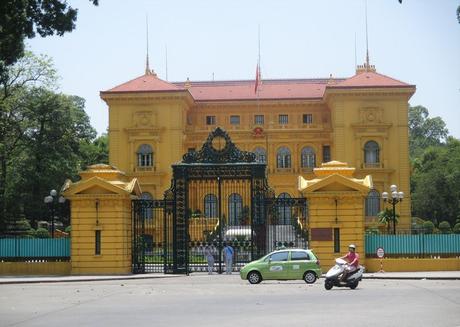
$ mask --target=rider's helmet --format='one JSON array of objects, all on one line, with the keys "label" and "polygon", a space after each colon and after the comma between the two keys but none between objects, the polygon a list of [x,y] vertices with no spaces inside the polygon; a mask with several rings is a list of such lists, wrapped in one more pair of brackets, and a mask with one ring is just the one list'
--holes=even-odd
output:
[{"label": "rider's helmet", "polygon": [[353,244],[351,244],[350,243],[349,248],[351,248],[355,250],[356,248],[357,247]]}]

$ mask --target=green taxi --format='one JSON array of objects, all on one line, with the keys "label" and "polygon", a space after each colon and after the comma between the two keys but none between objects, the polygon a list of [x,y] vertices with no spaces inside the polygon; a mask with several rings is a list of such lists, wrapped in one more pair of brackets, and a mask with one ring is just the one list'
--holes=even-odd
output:
[{"label": "green taxi", "polygon": [[243,280],[248,280],[251,284],[255,284],[259,283],[263,280],[303,280],[309,284],[314,283],[321,275],[321,270],[320,263],[315,254],[310,250],[292,248],[279,250],[272,252],[257,260],[250,262],[241,269],[240,275]]}]

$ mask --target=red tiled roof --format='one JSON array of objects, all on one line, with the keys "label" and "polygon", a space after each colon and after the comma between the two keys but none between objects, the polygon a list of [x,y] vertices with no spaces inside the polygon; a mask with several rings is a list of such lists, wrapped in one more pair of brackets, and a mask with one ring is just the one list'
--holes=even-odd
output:
[{"label": "red tiled roof", "polygon": [[392,78],[375,72],[370,71],[368,72],[362,72],[355,75],[343,81],[333,85],[328,85],[328,88],[360,88],[383,87],[413,87],[413,86]]},{"label": "red tiled roof", "polygon": [[158,78],[156,74],[146,74],[132,80],[117,86],[113,88],[103,92],[104,93],[142,92],[147,92],[172,91],[185,90],[178,86],[162,80]]},{"label": "red tiled roof", "polygon": [[332,80],[326,79],[297,79],[263,80],[258,88],[259,92],[258,96],[254,91],[255,80],[215,81],[181,82],[170,83],[160,79],[154,74],[150,74],[144,75],[100,93],[150,92],[189,91],[195,101],[227,101],[244,100],[307,99],[323,99],[326,89],[343,88],[371,88],[390,87],[413,88],[414,86],[375,72],[362,72],[346,79],[340,78],[336,78]]},{"label": "red tiled roof", "polygon": [[[310,80],[302,79],[297,80],[264,80],[259,84],[258,93],[255,93],[255,80],[231,81],[201,82],[191,82],[191,86],[188,88],[193,97],[197,101],[218,101],[241,100],[253,100],[262,99],[266,100],[275,99],[321,99],[324,93],[327,81],[323,79],[314,79]],[[182,87],[186,86],[182,83],[174,83]]]}]

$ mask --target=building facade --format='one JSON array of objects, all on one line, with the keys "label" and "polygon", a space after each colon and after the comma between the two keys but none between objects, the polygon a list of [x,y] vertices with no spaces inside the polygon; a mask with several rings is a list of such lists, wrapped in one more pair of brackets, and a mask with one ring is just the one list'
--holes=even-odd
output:
[{"label": "building facade", "polygon": [[101,93],[101,97],[109,106],[109,163],[140,181],[143,198],[161,198],[170,185],[172,164],[181,160],[183,155],[190,150],[199,149],[211,130],[219,126],[227,131],[236,145],[243,150],[255,152],[259,161],[266,162],[269,182],[278,197],[299,197],[298,178],[314,179],[313,169],[322,163],[337,160],[356,168],[355,175],[359,179],[371,174],[374,187],[365,201],[364,207],[367,227],[377,224],[376,214],[385,207],[380,193],[390,190],[390,185],[395,184],[405,193],[405,199],[398,205],[399,229],[410,229],[410,171],[408,147],[408,101],[415,91],[415,86],[397,80],[376,72],[375,67],[368,64],[357,67],[356,74],[349,78],[299,79],[265,80],[255,89],[255,80],[237,81],[190,81],[169,83],[160,79],[154,72],[147,69],[144,75]]}]

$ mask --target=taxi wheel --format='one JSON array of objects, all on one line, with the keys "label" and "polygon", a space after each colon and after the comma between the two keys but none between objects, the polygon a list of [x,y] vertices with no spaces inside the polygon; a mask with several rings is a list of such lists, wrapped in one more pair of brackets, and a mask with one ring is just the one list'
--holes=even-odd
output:
[{"label": "taxi wheel", "polygon": [[316,280],[317,279],[316,274],[311,271],[307,271],[304,275],[303,277],[304,281],[308,284],[313,284]]},{"label": "taxi wheel", "polygon": [[247,276],[248,281],[252,284],[257,284],[261,282],[262,280],[262,278],[259,272],[255,271],[251,271]]}]

